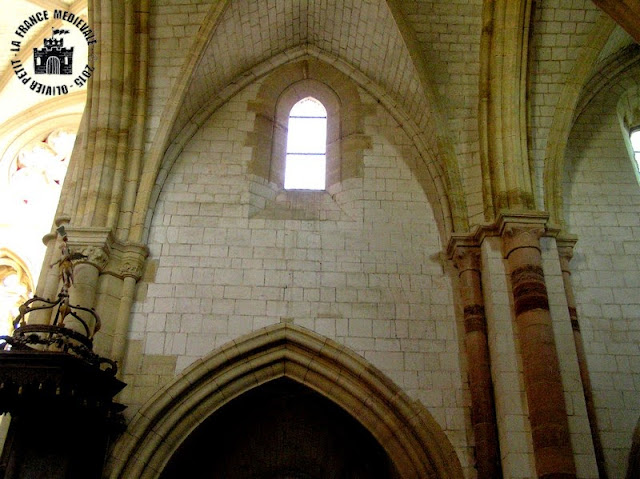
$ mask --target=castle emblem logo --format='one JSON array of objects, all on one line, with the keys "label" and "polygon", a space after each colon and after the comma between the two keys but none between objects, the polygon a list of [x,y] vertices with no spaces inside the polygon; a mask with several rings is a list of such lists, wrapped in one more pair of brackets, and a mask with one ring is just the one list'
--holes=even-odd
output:
[{"label": "castle emblem logo", "polygon": [[14,31],[14,37],[11,41],[11,66],[18,80],[36,94],[51,96],[63,95],[83,87],[92,75],[93,71],[94,46],[97,42],[94,32],[83,17],[68,11],[56,9],[51,12],[47,10],[37,12],[22,21]]},{"label": "castle emblem logo", "polygon": [[34,74],[53,74],[72,75],[72,67],[74,47],[64,48],[64,38],[56,38],[56,35],[70,34],[70,30],[58,29],[53,29],[51,38],[44,38],[44,47],[40,49],[33,48]]}]

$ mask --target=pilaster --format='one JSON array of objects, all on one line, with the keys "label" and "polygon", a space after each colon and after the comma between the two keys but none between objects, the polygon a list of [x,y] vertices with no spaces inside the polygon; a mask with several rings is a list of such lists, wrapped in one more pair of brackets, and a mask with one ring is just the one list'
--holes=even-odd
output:
[{"label": "pilaster", "polygon": [[599,479],[607,479],[608,477],[603,449],[598,428],[596,412],[593,396],[589,371],[579,323],[576,305],[571,278],[570,261],[573,255],[573,249],[576,242],[575,238],[566,238],[558,239],[558,251],[559,255],[564,287],[576,350],[581,382],[584,394],[585,403],[598,471]]}]

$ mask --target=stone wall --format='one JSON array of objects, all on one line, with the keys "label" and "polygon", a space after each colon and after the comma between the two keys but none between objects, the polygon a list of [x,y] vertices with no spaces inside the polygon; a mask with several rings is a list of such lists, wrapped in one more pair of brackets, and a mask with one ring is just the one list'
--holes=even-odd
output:
[{"label": "stone wall", "polygon": [[453,444],[465,468],[470,464],[466,375],[460,366],[461,341],[454,311],[451,281],[443,264],[438,229],[424,191],[412,172],[411,163],[422,161],[408,137],[374,99],[361,91],[362,101],[374,113],[365,118],[365,134],[372,138],[372,147],[364,151],[362,177],[347,180],[330,192],[281,192],[266,200],[261,210],[252,199],[261,180],[246,172],[253,150],[245,145],[255,122],[247,103],[254,100],[260,84],[254,84],[218,110],[186,145],[166,181],[155,210],[149,240],[151,266],[135,303],[130,337],[132,341],[124,379],[131,385],[126,392],[130,415],[164,383],[172,379],[167,369],[173,368],[176,375],[190,364],[242,335],[279,322],[292,322],[335,340],[357,352],[431,412]]},{"label": "stone wall", "polygon": [[616,110],[615,94],[620,91],[600,93],[577,121],[571,136],[567,152],[567,178],[565,182],[565,213],[571,232],[579,237],[571,265],[579,318],[591,376],[600,432],[611,477],[624,477],[633,430],[640,414],[640,377],[637,373],[640,369],[640,305],[638,268],[640,257],[640,217],[637,212],[640,205],[640,190],[630,155],[626,148]]}]

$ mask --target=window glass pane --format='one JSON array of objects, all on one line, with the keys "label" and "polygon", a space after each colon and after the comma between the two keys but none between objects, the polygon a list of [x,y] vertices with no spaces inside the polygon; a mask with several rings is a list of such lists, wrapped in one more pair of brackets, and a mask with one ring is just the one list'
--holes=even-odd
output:
[{"label": "window glass pane", "polygon": [[317,117],[326,117],[326,110],[322,104],[318,101],[311,97],[307,97],[294,105],[290,112],[290,116]]},{"label": "window glass pane", "polygon": [[640,152],[640,129],[633,131],[630,136],[631,142],[634,152]]},{"label": "window glass pane", "polygon": [[285,183],[284,184],[285,189],[304,189],[321,190],[325,189],[325,181],[326,159],[325,155],[292,155],[288,154],[286,158]]},{"label": "window glass pane", "polygon": [[290,118],[288,127],[287,148],[287,153],[317,153],[324,154],[326,150],[326,119],[322,118]]},{"label": "window glass pane", "polygon": [[326,167],[327,114],[323,104],[311,97],[307,97],[295,104],[292,108],[289,115],[287,139],[287,148],[284,189],[304,189],[321,190],[325,189]]}]

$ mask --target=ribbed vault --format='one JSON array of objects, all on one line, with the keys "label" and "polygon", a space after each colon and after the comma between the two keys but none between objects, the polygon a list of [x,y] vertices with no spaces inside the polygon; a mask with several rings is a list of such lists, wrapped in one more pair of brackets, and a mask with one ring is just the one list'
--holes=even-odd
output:
[{"label": "ribbed vault", "polygon": [[[431,109],[421,88],[418,73],[386,2],[379,0],[348,0],[328,6],[326,2],[302,2],[291,0],[282,0],[275,2],[257,2],[246,0],[229,1],[194,73],[183,104],[173,129],[172,137],[178,133],[193,114],[205,103],[210,95],[223,89],[244,72],[278,54],[302,45],[309,44],[331,56],[339,57],[379,85],[411,116],[423,132],[435,133]],[[434,142],[431,153],[436,151]]]},{"label": "ribbed vault", "polygon": [[[569,110],[570,116],[566,115],[562,122],[558,121],[558,130],[552,130],[552,134],[557,133],[558,139],[551,137],[555,140],[548,149],[550,153],[545,164],[545,182],[546,200],[552,221],[563,226],[566,222],[565,211],[566,207],[564,203],[565,195],[563,182],[564,178],[562,173],[565,168],[567,143],[576,121],[597,95],[606,92],[611,103],[618,104],[622,96],[631,89],[637,88],[637,80],[640,67],[640,48],[636,45],[632,45],[615,54],[606,65],[587,80],[583,79],[584,83],[579,91],[579,96],[572,100],[575,105],[574,109]],[[623,118],[626,112],[619,112]],[[559,139],[564,133],[564,139]],[[622,131],[620,140],[623,141]]]},{"label": "ribbed vault", "polygon": [[545,205],[550,214],[551,222],[557,224],[562,224],[562,187],[564,160],[564,155],[570,131],[577,115],[576,110],[583,88],[589,77],[600,53],[606,45],[614,29],[614,24],[607,16],[601,16],[590,33],[589,37],[564,86],[560,100],[556,108],[547,143],[544,177],[545,189]]},{"label": "ribbed vault", "polygon": [[[419,51],[410,51],[408,45],[415,44],[415,33],[395,17],[401,14],[384,0],[348,1],[330,5],[325,2],[299,2],[292,0],[280,0],[276,2],[252,2],[248,0],[229,0],[212,7],[200,30],[164,110],[159,128],[150,151],[143,178],[142,191],[151,192],[158,173],[174,160],[182,146],[212,110],[211,106],[229,97],[251,82],[283,62],[283,58],[305,52],[333,64],[379,99],[394,115],[423,152],[424,161],[436,161],[444,188],[442,201],[445,210],[451,210],[453,230],[466,228],[466,207],[457,164],[444,115],[435,103],[437,96]],[[148,205],[153,203],[153,197],[138,198],[134,223],[134,239],[140,240]]]}]

